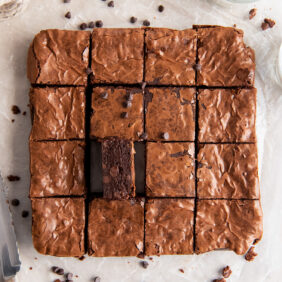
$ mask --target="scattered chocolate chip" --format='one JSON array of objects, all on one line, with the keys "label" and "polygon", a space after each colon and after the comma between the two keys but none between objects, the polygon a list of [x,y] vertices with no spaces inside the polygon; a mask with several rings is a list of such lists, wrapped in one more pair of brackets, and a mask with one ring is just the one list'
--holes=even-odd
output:
[{"label": "scattered chocolate chip", "polygon": [[137,20],[137,18],[133,16],[131,17],[130,18],[130,23],[135,23]]},{"label": "scattered chocolate chip", "polygon": [[163,5],[159,5],[158,7],[158,11],[161,12],[165,11],[164,10],[164,6]]},{"label": "scattered chocolate chip", "polygon": [[64,275],[64,269],[62,268],[56,267],[58,266],[53,266],[52,269],[53,272],[59,275]]},{"label": "scattered chocolate chip", "polygon": [[128,113],[126,112],[122,112],[121,114],[121,118],[127,119],[128,117]]},{"label": "scattered chocolate chip", "polygon": [[169,138],[169,133],[167,132],[165,132],[161,134],[161,137],[166,140],[170,139]]},{"label": "scattered chocolate chip", "polygon": [[18,199],[13,199],[11,202],[12,205],[15,206],[19,206],[20,202]]},{"label": "scattered chocolate chip", "polygon": [[15,115],[21,113],[21,111],[19,107],[15,105],[14,104],[11,108],[11,109],[14,115],[15,113]]},{"label": "scattered chocolate chip", "polygon": [[23,211],[22,212],[22,217],[25,218],[29,216],[29,212],[25,210]]},{"label": "scattered chocolate chip", "polygon": [[150,26],[150,21],[146,20],[143,21],[143,26]]},{"label": "scattered chocolate chip", "polygon": [[70,3],[72,1],[70,0],[63,0],[63,3]]},{"label": "scattered chocolate chip", "polygon": [[225,282],[227,281],[223,278],[219,279],[214,279],[213,282]]},{"label": "scattered chocolate chip", "polygon": [[256,16],[257,10],[258,9],[254,8],[250,10],[249,13],[249,19],[251,19]]},{"label": "scattered chocolate chip", "polygon": [[108,7],[114,7],[114,1],[110,1],[108,4]]},{"label": "scattered chocolate chip", "polygon": [[198,63],[194,65],[194,70],[199,71],[201,70],[201,64],[198,64]]},{"label": "scattered chocolate chip", "polygon": [[184,270],[183,269],[179,269],[180,272],[183,273],[184,273]]},{"label": "scattered chocolate chip", "polygon": [[89,75],[93,73],[93,70],[92,72],[91,67],[90,69],[89,67],[85,69],[86,74]]},{"label": "scattered chocolate chip", "polygon": [[225,278],[229,278],[232,273],[232,271],[230,267],[228,266],[227,266],[223,268],[222,272],[222,276]]},{"label": "scattered chocolate chip", "polygon": [[8,175],[7,178],[10,182],[19,181],[20,179],[20,177],[18,176],[12,175]]},{"label": "scattered chocolate chip", "polygon": [[132,107],[132,105],[131,101],[127,101],[123,103],[124,108],[128,108]]},{"label": "scattered chocolate chip", "polygon": [[66,18],[70,19],[71,17],[71,12],[69,11],[65,14],[65,18]]},{"label": "scattered chocolate chip", "polygon": [[11,122],[14,123],[15,121],[15,119],[12,119]]},{"label": "scattered chocolate chip", "polygon": [[85,23],[81,23],[83,24],[79,24],[81,25],[79,26],[81,30],[85,30],[87,28],[87,24]]},{"label": "scattered chocolate chip", "polygon": [[94,28],[95,27],[95,23],[92,21],[88,23],[88,28]]},{"label": "scattered chocolate chip", "polygon": [[269,28],[270,28],[269,24],[265,22],[264,21],[261,25],[261,29],[264,30],[268,29]]},{"label": "scattered chocolate chip", "polygon": [[254,251],[254,247],[251,247],[245,255],[245,259],[248,261],[253,261],[254,259],[257,255],[258,254]]},{"label": "scattered chocolate chip", "polygon": [[25,116],[26,115],[26,111],[25,111],[21,114]]},{"label": "scattered chocolate chip", "polygon": [[142,261],[140,262],[141,266],[145,269],[148,268],[149,264],[147,261]]},{"label": "scattered chocolate chip", "polygon": [[104,93],[101,93],[100,97],[103,99],[107,99],[108,97],[108,93],[106,92],[102,92]]},{"label": "scattered chocolate chip", "polygon": [[84,256],[82,256],[78,258],[81,262],[82,261],[87,257]]},{"label": "scattered chocolate chip", "polygon": [[101,278],[97,276],[98,277],[95,277],[93,281],[96,282],[101,282]]},{"label": "scattered chocolate chip", "polygon": [[265,17],[264,22],[268,24],[270,28],[274,28],[272,27],[277,23],[275,21],[271,19],[266,18]]},{"label": "scattered chocolate chip", "polygon": [[141,138],[139,139],[146,140],[147,140],[148,136],[146,132],[142,133],[139,137]]},{"label": "scattered chocolate chip", "polygon": [[102,20],[97,20],[95,23],[96,27],[99,28],[103,27],[103,23]]}]

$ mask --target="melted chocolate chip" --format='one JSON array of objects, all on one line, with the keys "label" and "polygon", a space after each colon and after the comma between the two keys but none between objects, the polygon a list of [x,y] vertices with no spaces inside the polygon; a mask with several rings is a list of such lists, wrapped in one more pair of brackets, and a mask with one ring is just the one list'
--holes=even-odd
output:
[{"label": "melted chocolate chip", "polygon": [[108,7],[114,7],[114,1],[110,1],[108,4]]},{"label": "melted chocolate chip", "polygon": [[95,23],[92,21],[88,23],[88,28],[94,28],[95,27]]},{"label": "melted chocolate chip", "polygon": [[122,112],[121,114],[121,118],[127,119],[128,117],[128,113],[126,112]]},{"label": "melted chocolate chip", "polygon": [[79,24],[81,25],[79,26],[81,30],[85,30],[87,28],[87,24],[85,23],[81,23],[83,24]]},{"label": "melted chocolate chip", "polygon": [[11,182],[18,181],[20,180],[20,177],[18,176],[13,175],[9,175],[8,177],[7,175],[7,179]]},{"label": "melted chocolate chip", "polygon": [[130,18],[130,23],[135,23],[137,20],[137,18],[133,16]]},{"label": "melted chocolate chip", "polygon": [[65,14],[65,18],[66,18],[70,19],[71,17],[71,12],[69,11]]},{"label": "melted chocolate chip", "polygon": [[165,132],[161,134],[162,139],[167,140],[169,139],[169,133],[167,132]]},{"label": "melted chocolate chip", "polygon": [[163,5],[159,5],[158,7],[158,11],[161,12],[165,11],[164,10],[164,6]]},{"label": "melted chocolate chip", "polygon": [[15,105],[14,104],[11,108],[11,109],[14,115],[15,113],[15,115],[21,113],[21,111],[19,107]]},{"label": "melted chocolate chip", "polygon": [[150,26],[150,21],[146,20],[143,21],[143,26],[148,26],[146,27]]},{"label": "melted chocolate chip", "polygon": [[103,27],[103,23],[102,20],[97,20],[95,23],[96,27],[99,28]]},{"label": "melted chocolate chip", "polygon": [[13,199],[11,202],[12,205],[15,206],[19,206],[20,202],[18,199]]},{"label": "melted chocolate chip", "polygon": [[101,93],[100,97],[103,99],[107,99],[108,97],[108,93],[106,92],[102,92],[104,93]]},{"label": "melted chocolate chip", "polygon": [[29,216],[29,212],[25,210],[23,211],[22,212],[22,217],[25,218]]}]

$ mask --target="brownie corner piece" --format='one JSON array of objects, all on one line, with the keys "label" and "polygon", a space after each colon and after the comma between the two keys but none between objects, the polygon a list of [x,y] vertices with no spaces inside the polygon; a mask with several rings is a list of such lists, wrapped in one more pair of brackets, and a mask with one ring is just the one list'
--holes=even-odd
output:
[{"label": "brownie corner piece", "polygon": [[103,193],[104,198],[111,199],[126,199],[131,198],[135,196],[135,181],[134,158],[135,151],[134,149],[134,145],[132,141],[123,139],[120,139],[116,137],[111,137],[102,141],[102,171]]}]

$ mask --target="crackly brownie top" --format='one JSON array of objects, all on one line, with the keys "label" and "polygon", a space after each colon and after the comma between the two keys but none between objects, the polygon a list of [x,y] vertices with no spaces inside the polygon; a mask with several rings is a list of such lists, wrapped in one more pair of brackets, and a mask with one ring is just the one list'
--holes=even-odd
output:
[{"label": "crackly brownie top", "polygon": [[241,30],[229,27],[216,27],[212,28],[198,28],[198,52],[199,66],[197,76],[197,85],[216,86],[251,86],[254,84],[255,70],[255,55],[253,50],[245,45],[243,41],[243,31]]},{"label": "crackly brownie top", "polygon": [[241,255],[245,253],[253,242],[256,242],[262,238],[262,212],[260,202],[257,200],[199,200],[197,206],[196,231],[196,252],[199,253],[207,252],[213,250],[226,248],[234,251],[238,254]]},{"label": "crackly brownie top", "polygon": [[80,141],[58,141],[54,142],[30,142],[30,169],[31,173],[30,196],[33,197],[57,196],[64,195],[84,195],[85,191],[84,166],[84,153],[85,143]]},{"label": "crackly brownie top", "polygon": [[256,144],[204,144],[206,145],[199,145],[197,178],[198,182],[197,188],[198,190],[198,198],[204,198],[249,199],[259,199],[259,193],[258,169],[257,150]]},{"label": "crackly brownie top", "polygon": [[208,89],[200,90],[198,95],[199,105],[199,133],[198,137],[200,142],[255,142],[256,140],[255,126],[256,118],[256,91],[255,87],[250,89]]},{"label": "crackly brownie top", "polygon": [[146,205],[146,226],[145,231],[146,247],[145,249],[146,255],[193,254],[193,231],[194,209],[194,199],[150,199]]},{"label": "crackly brownie top", "polygon": [[101,257],[112,256],[136,256],[143,253],[144,227],[144,199],[135,198],[130,200],[117,200],[95,199],[91,201],[89,209],[88,234],[89,255]]},{"label": "crackly brownie top", "polygon": [[146,168],[146,195],[150,197],[195,197],[194,156],[194,143],[159,143],[147,142],[147,152],[146,159],[147,163]]},{"label": "crackly brownie top", "polygon": [[155,84],[178,85],[195,85],[195,74],[194,65],[196,61],[196,31],[192,29],[179,30],[175,30],[164,28],[154,28],[146,30],[146,68],[145,66],[146,74],[145,80],[150,84],[157,85]]},{"label": "crackly brownie top", "polygon": [[33,124],[31,134],[31,140],[55,140],[62,139],[85,138],[85,90],[83,87],[71,88],[72,87],[54,88],[48,87],[46,88],[32,88],[30,92],[30,101],[32,109],[32,116]]},{"label": "crackly brownie top", "polygon": [[82,256],[84,253],[84,238],[85,216],[84,198],[38,198],[36,199],[32,199],[32,229],[33,243],[36,250],[41,254],[57,256]]},{"label": "crackly brownie top", "polygon": [[93,75],[91,81],[93,83],[111,83],[130,84],[142,82],[143,76],[143,64],[144,42],[144,30],[140,29],[110,29],[105,28],[101,29],[94,29],[92,35],[92,65]]},{"label": "crackly brownie top", "polygon": [[29,49],[28,57],[27,72],[28,77],[31,83],[38,84],[67,85],[87,85],[87,75],[85,70],[88,66],[89,58],[89,54],[90,32],[84,31],[78,31],[50,29],[41,31],[40,33],[36,35]]}]

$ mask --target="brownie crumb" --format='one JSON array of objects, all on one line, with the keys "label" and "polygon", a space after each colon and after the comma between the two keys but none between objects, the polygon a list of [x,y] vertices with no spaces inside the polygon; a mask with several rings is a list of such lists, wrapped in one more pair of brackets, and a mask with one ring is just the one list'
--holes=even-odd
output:
[{"label": "brownie crumb", "polygon": [[143,21],[143,26],[148,26],[146,27],[150,26],[150,21],[146,20]]},{"label": "brownie crumb", "polygon": [[92,21],[88,23],[88,28],[94,28],[95,26],[95,25],[94,21]]},{"label": "brownie crumb", "polygon": [[95,277],[93,281],[96,282],[101,282],[101,278],[97,276],[98,277]]},{"label": "brownie crumb", "polygon": [[71,12],[69,11],[65,14],[65,18],[70,19],[71,17]]},{"label": "brownie crumb", "polygon": [[54,266],[51,268],[54,273],[60,275],[64,275],[64,269],[62,268],[56,267],[58,266]]},{"label": "brownie crumb", "polygon": [[70,0],[63,0],[63,3],[70,3],[72,1]]},{"label": "brownie crumb", "polygon": [[110,1],[108,4],[108,7],[114,7],[114,1]]},{"label": "brownie crumb", "polygon": [[7,178],[10,182],[19,181],[20,179],[20,177],[15,175],[8,175]]},{"label": "brownie crumb", "polygon": [[250,10],[249,13],[249,18],[250,20],[254,17],[256,16],[257,10],[258,9],[254,8]]},{"label": "brownie crumb", "polygon": [[11,108],[11,109],[13,113],[13,114],[17,115],[17,114],[21,113],[21,111],[19,107],[15,105],[14,104]]},{"label": "brownie crumb", "polygon": [[248,261],[253,261],[254,259],[257,255],[258,254],[254,251],[254,247],[251,247],[245,255],[245,259]]},{"label": "brownie crumb", "polygon": [[137,18],[133,16],[130,18],[130,23],[135,23],[137,20]]},{"label": "brownie crumb", "polygon": [[219,279],[214,279],[213,282],[225,282],[227,281],[223,278]]},{"label": "brownie crumb", "polygon": [[56,280],[53,281],[55,282],[61,282],[61,280],[60,279],[56,279]]},{"label": "brownie crumb", "polygon": [[29,270],[32,270],[32,267],[29,267]]},{"label": "brownie crumb", "polygon": [[23,210],[22,213],[22,217],[25,218],[29,216],[29,212],[25,210]]},{"label": "brownie crumb", "polygon": [[78,258],[81,262],[82,261],[87,257],[84,256],[82,256]]},{"label": "brownie crumb", "polygon": [[101,20],[97,20],[95,23],[96,27],[99,28],[103,27],[103,21]]},{"label": "brownie crumb", "polygon": [[165,11],[164,10],[164,6],[163,5],[159,5],[158,7],[158,11],[161,12]]},{"label": "brownie crumb", "polygon": [[21,114],[25,116],[26,115],[26,111],[25,111]]},{"label": "brownie crumb", "polygon": [[180,272],[183,273],[184,273],[184,270],[183,269],[179,269]]},{"label": "brownie crumb", "polygon": [[264,21],[261,25],[261,29],[264,30],[268,29],[269,27],[270,26],[266,23]]},{"label": "brownie crumb", "polygon": [[79,26],[81,30],[85,30],[87,28],[87,24],[85,23],[81,23],[83,24],[79,24],[81,25]]},{"label": "brownie crumb", "polygon": [[19,206],[20,202],[18,199],[13,199],[11,202],[12,205],[15,206]]},{"label": "brownie crumb", "polygon": [[275,21],[271,19],[266,18],[265,17],[264,22],[268,24],[270,28],[274,28],[272,27],[277,23]]},{"label": "brownie crumb", "polygon": [[146,261],[142,261],[141,263],[140,261],[141,266],[145,269],[147,269],[149,265],[150,264]]},{"label": "brownie crumb", "polygon": [[230,267],[228,266],[227,266],[223,268],[222,272],[222,276],[225,278],[229,278],[232,273],[232,271]]},{"label": "brownie crumb", "polygon": [[149,260],[153,261],[153,257],[149,257]]}]

